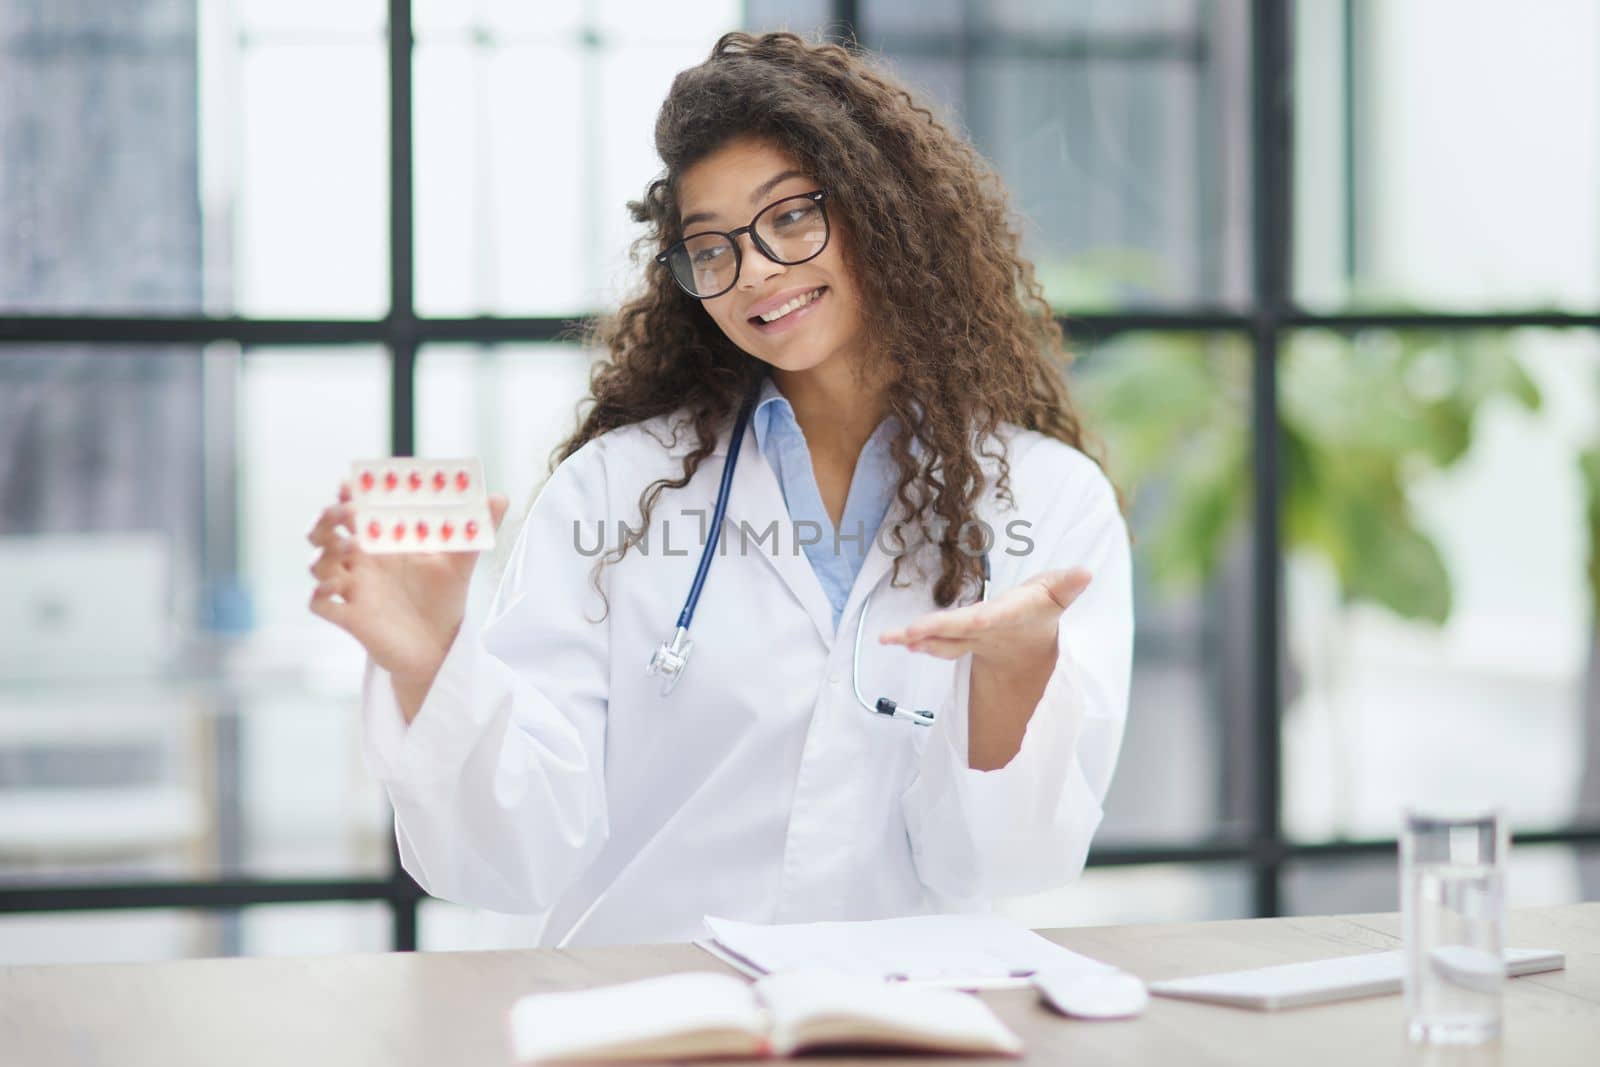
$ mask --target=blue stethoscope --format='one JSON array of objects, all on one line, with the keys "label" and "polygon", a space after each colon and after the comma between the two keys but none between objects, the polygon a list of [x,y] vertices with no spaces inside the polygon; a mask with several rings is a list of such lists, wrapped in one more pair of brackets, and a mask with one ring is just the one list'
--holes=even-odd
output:
[{"label": "blue stethoscope", "polygon": [[[661,695],[668,696],[685,670],[693,644],[689,627],[719,542],[733,475],[748,423],[754,408],[760,385],[759,380],[743,402],[733,430],[713,512],[708,539],[703,549],[692,584],[670,640],[663,643],[653,652],[646,673],[662,676]],[[852,682],[856,701],[869,711],[923,726],[931,726],[936,718],[932,710],[905,708],[886,696],[869,703],[861,692],[859,674],[862,640],[871,596],[870,592],[863,603],[855,635],[852,670]],[[990,578],[989,555],[983,555],[981,600],[988,600]]]}]

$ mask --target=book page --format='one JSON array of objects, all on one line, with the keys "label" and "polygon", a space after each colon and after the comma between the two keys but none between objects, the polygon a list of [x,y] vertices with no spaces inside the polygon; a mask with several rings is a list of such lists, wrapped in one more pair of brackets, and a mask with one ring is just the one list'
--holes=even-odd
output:
[{"label": "book page", "polygon": [[723,974],[681,973],[585,990],[530,994],[514,1003],[510,1018],[513,1058],[522,1063],[707,1057],[722,1055],[760,1056],[767,1048],[768,1017],[761,1003],[744,980]]},{"label": "book page", "polygon": [[911,987],[871,978],[814,970],[773,975],[757,980],[753,990],[767,1008],[772,1021],[772,1050],[778,1055],[827,1047],[876,1047],[912,1050],[1019,1055],[1023,1043],[980,998],[954,990]]}]

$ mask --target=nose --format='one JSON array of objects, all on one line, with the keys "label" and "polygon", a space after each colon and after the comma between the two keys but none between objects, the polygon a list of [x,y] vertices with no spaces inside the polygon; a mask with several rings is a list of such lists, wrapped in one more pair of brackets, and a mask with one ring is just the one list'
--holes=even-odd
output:
[{"label": "nose", "polygon": [[769,279],[785,272],[786,267],[766,257],[754,240],[752,233],[746,232],[738,236],[735,240],[740,243],[741,263],[738,284],[741,289],[754,289]]}]

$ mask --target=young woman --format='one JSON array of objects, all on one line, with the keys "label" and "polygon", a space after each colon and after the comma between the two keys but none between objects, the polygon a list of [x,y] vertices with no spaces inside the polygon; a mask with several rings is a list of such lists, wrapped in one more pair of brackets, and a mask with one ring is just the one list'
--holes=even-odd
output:
[{"label": "young woman", "polygon": [[676,77],[655,127],[665,172],[631,210],[648,228],[644,289],[598,329],[610,358],[595,371],[587,413],[529,512],[482,631],[462,625],[472,555],[368,556],[353,543],[348,488],[316,523],[313,611],[352,633],[370,653],[363,707],[367,760],[393,801],[402,863],[431,894],[492,910],[537,914],[542,945],[692,940],[708,914],[772,923],[989,909],[994,898],[1050,890],[1078,876],[1101,813],[1125,723],[1132,631],[1128,537],[1112,485],[1087,455],[1057,367],[1062,342],[991,171],[904,89],[858,55],[786,34],[727,34],[704,63]]}]

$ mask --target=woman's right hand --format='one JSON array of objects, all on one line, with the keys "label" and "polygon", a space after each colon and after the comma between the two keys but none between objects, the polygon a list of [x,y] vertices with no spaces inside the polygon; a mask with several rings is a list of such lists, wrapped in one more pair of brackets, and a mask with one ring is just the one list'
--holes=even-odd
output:
[{"label": "woman's right hand", "polygon": [[[397,693],[414,692],[417,705],[430,686],[461,626],[477,552],[370,554],[361,549],[356,535],[349,483],[340,484],[338,502],[323,511],[306,539],[321,550],[309,569],[318,582],[310,601],[310,611],[349,632],[367,651],[377,665],[391,674]],[[497,529],[507,510],[509,499],[499,494],[489,496],[490,518]],[[408,721],[415,715],[416,707],[406,709]]]}]

